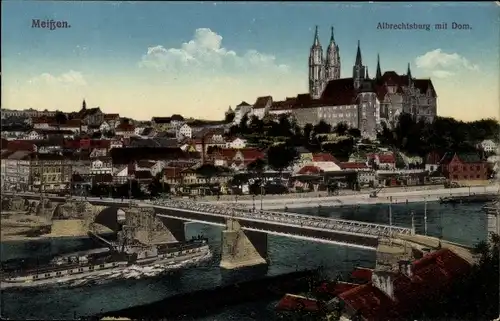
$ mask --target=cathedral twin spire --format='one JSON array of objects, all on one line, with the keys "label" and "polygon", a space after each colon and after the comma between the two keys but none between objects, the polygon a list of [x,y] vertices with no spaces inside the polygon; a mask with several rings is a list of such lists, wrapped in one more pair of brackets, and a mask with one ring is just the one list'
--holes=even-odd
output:
[{"label": "cathedral twin spire", "polygon": [[318,26],[316,26],[313,44],[311,48],[309,60],[309,88],[311,96],[315,99],[320,97],[328,81],[340,78],[340,63],[339,46],[335,43],[334,32],[334,27],[331,28],[331,36],[329,45],[328,45],[325,59],[323,56],[323,52],[319,38]]}]

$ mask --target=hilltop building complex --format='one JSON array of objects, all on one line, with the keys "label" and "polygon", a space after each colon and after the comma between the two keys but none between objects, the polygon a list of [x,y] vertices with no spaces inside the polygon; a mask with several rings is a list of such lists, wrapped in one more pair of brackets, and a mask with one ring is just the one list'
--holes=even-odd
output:
[{"label": "hilltop building complex", "polygon": [[352,74],[347,77],[341,77],[341,69],[340,50],[338,45],[335,41],[333,27],[325,57],[319,38],[317,26],[309,57],[309,93],[300,94],[292,98],[287,98],[283,101],[273,101],[271,96],[259,97],[253,105],[243,102],[235,108],[235,122],[240,121],[244,114],[254,115],[260,118],[267,114],[289,114],[294,116],[298,124],[302,126],[308,123],[315,124],[322,120],[333,126],[341,122],[360,130],[365,137],[375,137],[377,129],[384,123],[389,127],[393,126],[400,114],[407,113],[427,121],[432,121],[437,113],[437,94],[431,79],[417,79],[412,76],[410,64],[408,64],[406,74],[401,75],[393,71],[382,72],[380,60],[378,56],[375,77],[370,77],[367,66],[363,64],[361,47],[359,40]]}]

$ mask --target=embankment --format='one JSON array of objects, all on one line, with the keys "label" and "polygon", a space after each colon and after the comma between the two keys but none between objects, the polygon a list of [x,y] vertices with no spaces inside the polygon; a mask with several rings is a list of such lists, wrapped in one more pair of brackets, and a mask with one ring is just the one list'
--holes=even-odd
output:
[{"label": "embankment", "polygon": [[[429,190],[420,190],[391,192],[390,189],[380,191],[376,197],[370,197],[370,193],[361,194],[305,198],[294,197],[290,193],[290,197],[275,199],[266,199],[265,195],[262,201],[262,208],[267,210],[276,209],[286,209],[325,206],[329,207],[340,206],[368,205],[373,204],[388,204],[392,199],[392,203],[438,201],[441,197],[454,196],[462,196],[472,194],[483,194],[498,193],[499,189],[499,185],[495,184],[496,185],[466,187],[449,189],[445,188]],[[244,204],[248,207],[253,207],[260,208],[261,201],[258,196],[255,200],[241,200],[236,203],[240,204]],[[221,201],[217,202],[209,202],[207,203],[227,204],[235,202],[226,202]]]}]

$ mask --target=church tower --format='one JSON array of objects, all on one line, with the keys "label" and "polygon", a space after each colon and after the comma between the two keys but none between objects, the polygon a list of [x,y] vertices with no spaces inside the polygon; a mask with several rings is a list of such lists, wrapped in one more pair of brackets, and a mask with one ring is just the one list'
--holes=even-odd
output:
[{"label": "church tower", "polygon": [[377,61],[376,76],[376,80],[380,80],[382,77],[381,69],[380,64],[380,57],[378,53],[377,55]]},{"label": "church tower", "polygon": [[336,79],[340,79],[340,67],[341,67],[340,63],[339,46],[335,43],[334,34],[334,29],[335,28],[331,27],[331,37],[329,45],[327,49],[326,58],[325,68],[326,78],[326,82]]},{"label": "church tower", "polygon": [[360,42],[358,39],[358,44],[356,57],[355,64],[353,67],[353,75],[354,85],[355,89],[359,89],[361,84],[364,79],[366,74],[365,67],[362,63],[362,59],[360,46]]},{"label": "church tower", "polygon": [[324,68],[323,53],[318,34],[318,28],[316,25],[314,40],[313,44],[310,51],[309,62],[309,92],[312,98],[316,99],[320,98],[324,87],[324,79],[325,81],[324,72]]}]

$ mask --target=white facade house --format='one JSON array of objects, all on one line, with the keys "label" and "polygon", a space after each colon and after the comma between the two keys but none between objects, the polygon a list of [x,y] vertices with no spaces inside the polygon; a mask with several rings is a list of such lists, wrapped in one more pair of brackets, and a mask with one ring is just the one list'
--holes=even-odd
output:
[{"label": "white facade house", "polygon": [[34,130],[31,131],[26,133],[23,139],[28,140],[40,140],[44,139],[45,136]]},{"label": "white facade house", "polygon": [[143,131],[144,133],[145,127],[141,126],[138,127],[136,127],[135,130],[135,135],[139,136],[142,135]]},{"label": "white facade house", "polygon": [[122,141],[115,139],[114,139],[110,141],[110,149],[109,147],[110,151],[112,148],[122,148],[123,146],[123,145]]},{"label": "white facade house", "polygon": [[497,144],[492,140],[484,140],[480,143],[480,147],[486,152],[496,152],[497,150]]},{"label": "white facade house", "polygon": [[239,138],[235,138],[235,139],[227,143],[226,142],[226,147],[229,148],[236,149],[240,149],[245,148],[247,144],[247,140],[245,139]]},{"label": "white facade house", "polygon": [[252,106],[246,102],[244,101],[237,105],[234,111],[235,115],[233,122],[235,124],[240,124],[241,121],[244,115],[250,114],[252,110]]},{"label": "white facade house", "polygon": [[114,126],[113,128],[107,121],[103,121],[99,127],[99,131],[103,133],[104,132],[106,132],[114,130]]},{"label": "white facade house", "polygon": [[96,159],[91,162],[90,173],[91,174],[95,175],[96,174],[112,174],[113,172],[113,168],[111,163],[111,159],[103,158],[99,158],[101,159]]},{"label": "white facade house", "polygon": [[187,124],[182,124],[184,125],[180,126],[176,133],[176,137],[179,139],[186,137],[188,138],[192,138],[193,132],[192,128]]}]

